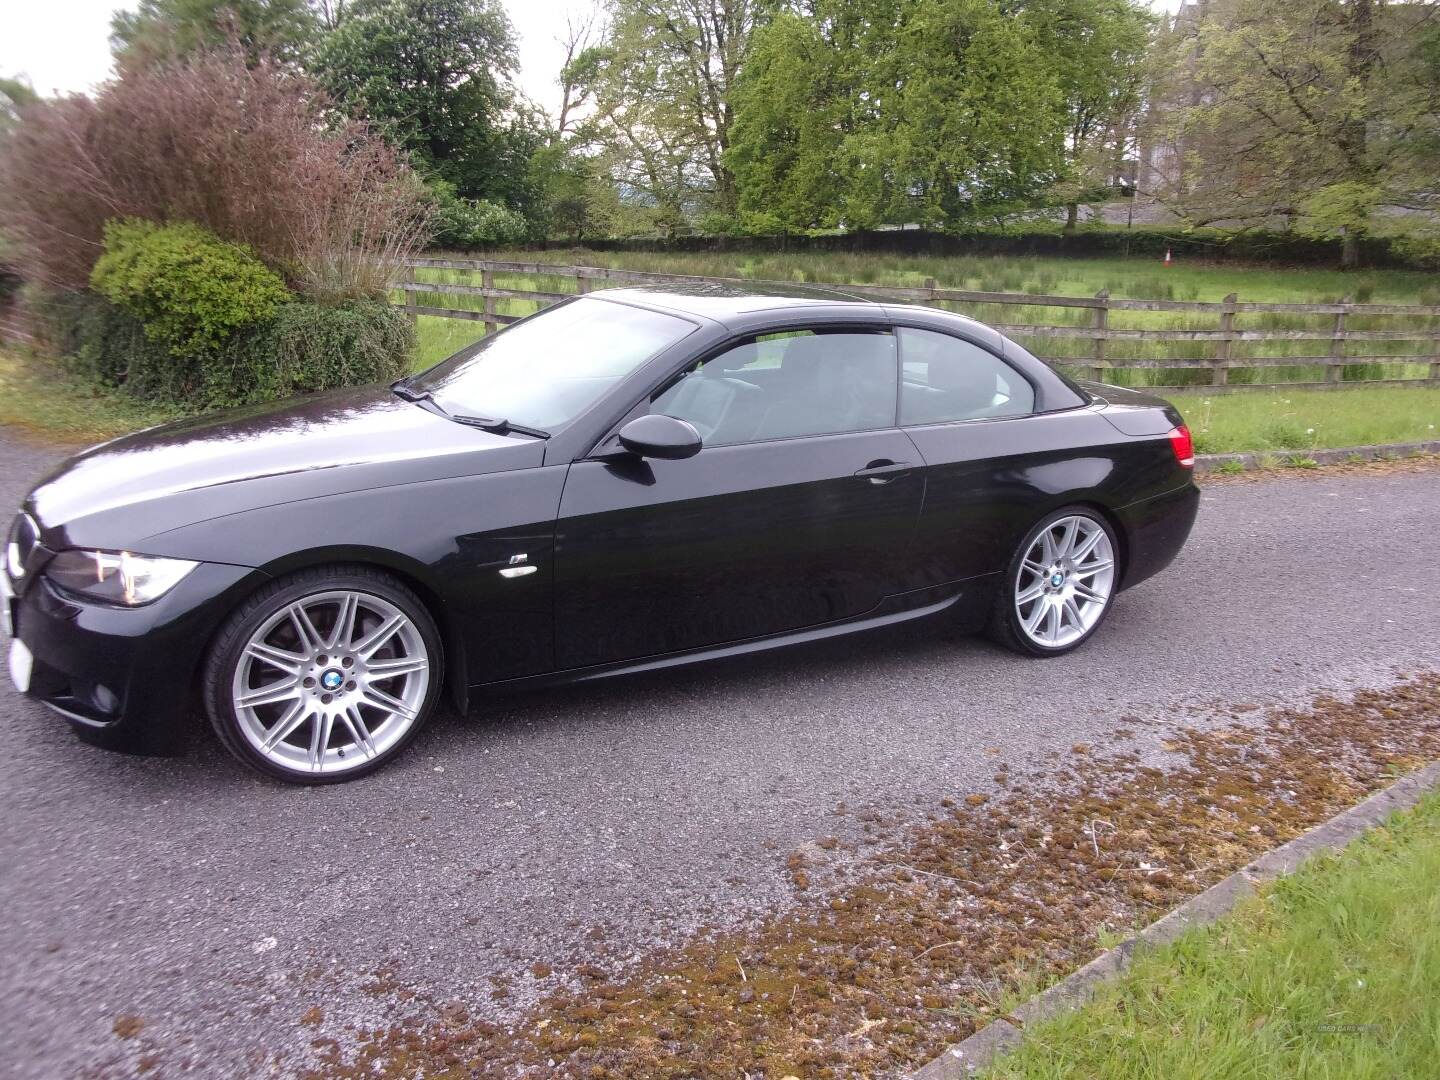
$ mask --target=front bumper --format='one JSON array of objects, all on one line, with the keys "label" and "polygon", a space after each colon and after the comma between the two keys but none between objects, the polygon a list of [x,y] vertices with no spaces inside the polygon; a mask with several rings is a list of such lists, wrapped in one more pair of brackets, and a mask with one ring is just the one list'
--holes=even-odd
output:
[{"label": "front bumper", "polygon": [[60,713],[84,740],[115,750],[159,753],[171,749],[192,706],[196,674],[214,631],[239,598],[268,578],[252,568],[206,563],[199,566],[161,599],[138,608],[122,608],[85,602],[58,591],[40,574],[20,581],[17,598],[6,598],[15,637],[29,654],[27,685],[16,687]]}]

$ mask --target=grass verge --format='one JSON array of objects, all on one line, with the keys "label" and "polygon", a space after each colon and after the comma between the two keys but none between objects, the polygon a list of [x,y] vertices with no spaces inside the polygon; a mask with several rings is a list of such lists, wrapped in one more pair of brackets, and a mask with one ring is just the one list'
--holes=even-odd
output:
[{"label": "grass verge", "polygon": [[0,424],[41,441],[77,446],[102,441],[118,435],[176,418],[180,412],[138,403],[120,393],[90,386],[63,371],[53,362],[31,352],[9,347],[0,350]]},{"label": "grass verge", "polygon": [[[1396,687],[1240,720],[1256,707],[1235,706],[1231,726],[1137,732],[1147,721],[1114,733],[1107,755],[1081,743],[1039,772],[996,749],[993,792],[955,791],[919,821],[860,815],[864,834],[879,847],[819,836],[784,862],[795,887],[793,906],[742,930],[706,933],[681,947],[639,956],[607,956],[601,943],[587,960],[541,965],[466,1001],[440,1001],[378,969],[368,987],[387,1017],[386,1026],[346,1032],[346,1042],[317,1038],[311,1077],[508,1077],[527,1072],[601,1080],[751,1076],[771,1080],[893,1075],[914,1067],[1006,1011],[1017,994],[1074,970],[1113,941],[1425,761],[1440,757],[1440,677],[1425,676]],[[540,1003],[505,1015],[496,1004],[515,996]]]},{"label": "grass verge", "polygon": [[1249,451],[1301,451],[1421,441],[1440,438],[1440,386],[1434,387],[1355,387],[1337,391],[1259,390],[1211,396],[1190,392],[1170,395],[1191,428],[1198,453],[1223,453]]},{"label": "grass verge", "polygon": [[1396,816],[1337,855],[1317,858],[1211,927],[1191,931],[1173,944],[1141,954],[1123,978],[1101,989],[1088,1006],[1027,1029],[1025,1044],[985,1073],[993,1080],[1034,1080],[1078,1076],[1099,1080],[1143,1077],[1192,1078],[1221,1076],[1382,1078],[1432,1075],[1440,1058],[1440,820],[1440,794],[1430,794],[1413,810]]}]

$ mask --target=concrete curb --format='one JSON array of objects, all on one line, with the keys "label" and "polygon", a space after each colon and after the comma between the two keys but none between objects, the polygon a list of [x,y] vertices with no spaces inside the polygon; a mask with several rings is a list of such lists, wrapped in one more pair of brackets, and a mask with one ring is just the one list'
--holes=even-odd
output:
[{"label": "concrete curb", "polygon": [[1196,455],[1196,471],[1201,474],[1217,471],[1221,466],[1230,463],[1238,463],[1247,470],[1263,468],[1270,464],[1282,465],[1295,458],[1310,459],[1321,465],[1347,463],[1353,458],[1365,460],[1378,460],[1391,457],[1398,458],[1417,453],[1440,453],[1440,439],[1406,443],[1370,445],[1346,448],[1273,451]]},{"label": "concrete curb", "polygon": [[1319,852],[1338,850],[1396,811],[1412,808],[1427,791],[1440,786],[1440,762],[1436,762],[1401,780],[1280,847],[1260,857],[1159,919],[1131,938],[1109,950],[1011,1012],[1006,1018],[987,1025],[909,1075],[915,1080],[959,1080],[967,1078],[1022,1042],[1024,1027],[1080,1005],[1090,999],[1099,984],[1120,974],[1128,967],[1137,948],[1157,946],[1172,941],[1190,927],[1210,924],[1228,913],[1241,900],[1256,893],[1256,885],[1292,872],[1307,858]]}]

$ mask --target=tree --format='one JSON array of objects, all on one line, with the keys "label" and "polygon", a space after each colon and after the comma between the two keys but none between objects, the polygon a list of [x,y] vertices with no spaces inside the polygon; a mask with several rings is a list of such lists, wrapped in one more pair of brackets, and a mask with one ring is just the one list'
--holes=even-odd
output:
[{"label": "tree", "polygon": [[29,82],[19,77],[0,77],[0,136],[11,130],[20,122],[20,110],[28,106],[36,104],[41,100]]},{"label": "tree", "polygon": [[594,151],[595,165],[609,175],[624,197],[649,204],[663,228],[673,229],[709,210],[731,215],[739,201],[734,175],[728,161],[734,107],[731,99],[754,33],[777,5],[773,0],[609,0],[609,24],[601,46],[581,52],[567,68],[580,99],[590,103],[591,113],[580,139]]},{"label": "tree", "polygon": [[565,36],[556,39],[566,52],[556,81],[561,91],[561,101],[558,113],[551,128],[550,143],[556,143],[575,133],[579,126],[581,111],[586,105],[595,85],[596,66],[600,55],[596,48],[598,13],[593,10],[585,16],[578,16],[573,13],[567,16]]},{"label": "tree", "polygon": [[1154,15],[1134,0],[1023,0],[1023,17],[1032,28],[1036,42],[1050,60],[1064,103],[1066,172],[1060,191],[1067,196],[1067,230],[1076,228],[1079,201],[1087,193],[1108,186],[1122,169],[1135,129],[1136,115],[1143,98],[1146,56],[1155,22]]},{"label": "tree", "polygon": [[338,29],[323,38],[312,65],[313,73],[339,102],[408,150],[423,171],[453,184],[460,197],[498,201],[529,214],[537,197],[530,176],[530,157],[543,141],[542,122],[519,105],[511,80],[517,64],[513,30],[498,0],[352,0]]},{"label": "tree", "polygon": [[1049,56],[1026,19],[1010,17],[992,0],[815,0],[806,13],[779,16],[758,35],[739,92],[729,160],[739,182],[741,222],[750,229],[806,230],[915,222],[936,229],[1024,204],[1064,174],[1065,102]]},{"label": "tree", "polygon": [[[1260,224],[1280,217],[1315,235],[1343,235],[1343,266],[1358,265],[1361,239],[1370,234],[1410,235],[1435,230],[1434,177],[1440,162],[1440,29],[1435,2],[1388,4],[1373,0],[1222,0],[1200,21],[1194,35],[1174,35],[1167,63],[1173,84],[1165,88],[1171,100],[1181,101],[1172,120],[1187,166],[1166,196],[1195,222],[1229,219]],[[1189,83],[1191,93],[1177,92],[1174,83]]]},{"label": "tree", "polygon": [[263,55],[281,62],[298,61],[314,42],[320,24],[306,0],[142,0],[135,11],[117,10],[111,22],[111,48],[121,73],[182,58],[203,50],[239,45],[253,65]]}]

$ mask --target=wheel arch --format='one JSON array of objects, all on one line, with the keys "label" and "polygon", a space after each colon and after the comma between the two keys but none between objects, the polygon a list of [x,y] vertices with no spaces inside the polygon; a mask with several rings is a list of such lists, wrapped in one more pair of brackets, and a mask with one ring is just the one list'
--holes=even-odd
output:
[{"label": "wheel arch", "polygon": [[1130,558],[1131,541],[1128,529],[1122,519],[1108,506],[1091,498],[1083,498],[1060,503],[1051,511],[1070,506],[1092,510],[1109,525],[1116,538],[1117,547],[1118,581],[1114,592],[1118,592],[1126,587]]},{"label": "wheel arch", "polygon": [[[357,545],[333,545],[289,553],[258,568],[262,576],[255,578],[250,588],[234,598],[229,610],[233,610],[269,582],[308,569],[332,566],[338,568],[361,566],[382,571],[395,578],[412,591],[424,606],[439,630],[443,648],[442,667],[444,692],[458,712],[463,716],[468,706],[468,688],[465,650],[452,613],[444,602],[422,563],[391,550]],[[225,621],[224,616],[213,627],[194,677],[199,679],[215,639]]]},{"label": "wheel arch", "polygon": [[1072,493],[1048,501],[1042,510],[1031,517],[1015,532],[1006,550],[1012,553],[1028,533],[1047,517],[1063,509],[1073,508],[1091,511],[1104,520],[1116,537],[1118,569],[1118,579],[1117,592],[1124,588],[1129,566],[1131,542],[1128,528],[1114,509],[1096,498],[1090,492]]}]

